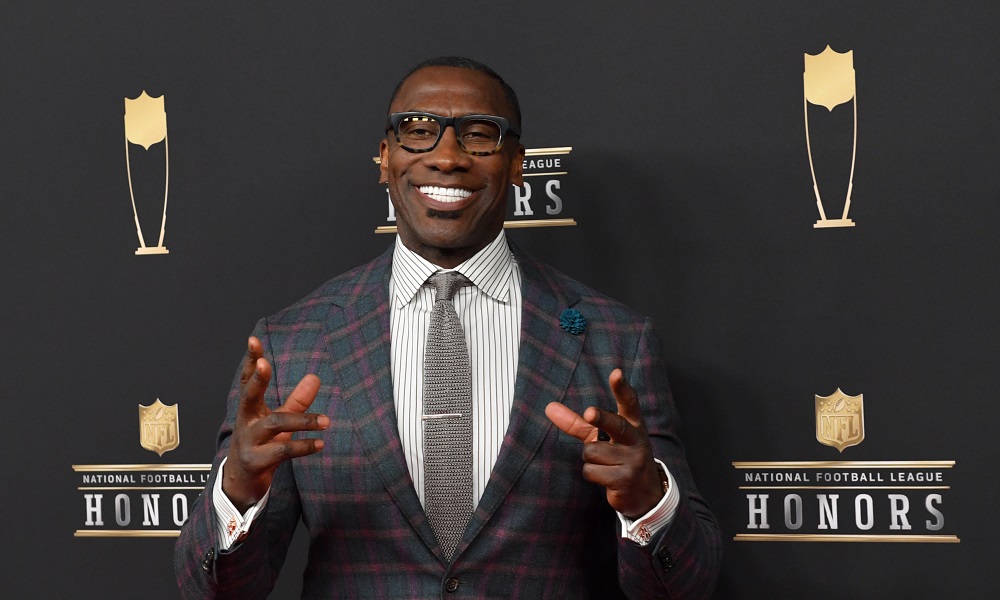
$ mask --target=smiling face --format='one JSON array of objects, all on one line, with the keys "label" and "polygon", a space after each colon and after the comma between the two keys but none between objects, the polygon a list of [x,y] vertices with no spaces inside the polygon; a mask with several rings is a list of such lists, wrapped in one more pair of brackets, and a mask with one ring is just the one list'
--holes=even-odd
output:
[{"label": "smiling face", "polygon": [[[518,138],[508,133],[499,152],[485,156],[472,156],[461,149],[453,127],[447,127],[432,152],[413,153],[401,148],[391,130],[380,146],[380,182],[388,184],[389,193],[395,209],[398,233],[404,245],[427,260],[445,268],[451,268],[466,260],[491,242],[501,231],[506,211],[506,200],[511,184],[521,186],[524,149]],[[448,117],[482,114],[506,117],[516,124],[516,116],[506,100],[500,83],[485,73],[457,67],[428,67],[414,72],[404,82],[390,108],[390,112],[425,112]]]}]

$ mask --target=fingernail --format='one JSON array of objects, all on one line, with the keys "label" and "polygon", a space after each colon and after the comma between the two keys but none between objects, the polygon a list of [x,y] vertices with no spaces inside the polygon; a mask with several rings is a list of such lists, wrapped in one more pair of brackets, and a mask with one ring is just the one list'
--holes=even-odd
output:
[{"label": "fingernail", "polygon": [[330,418],[325,415],[320,415],[317,419],[317,425],[324,429],[328,428],[330,424]]}]

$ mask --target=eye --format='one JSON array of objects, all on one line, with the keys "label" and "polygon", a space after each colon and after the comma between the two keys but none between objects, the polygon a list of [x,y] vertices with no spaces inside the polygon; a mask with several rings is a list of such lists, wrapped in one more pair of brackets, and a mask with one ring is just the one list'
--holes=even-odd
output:
[{"label": "eye", "polygon": [[480,146],[480,145],[491,146],[496,145],[500,136],[500,130],[498,125],[492,121],[470,121],[463,124],[461,133],[464,144]]},{"label": "eye", "polygon": [[478,140],[489,139],[492,137],[489,132],[485,131],[472,130],[463,132],[463,137],[468,140]]},{"label": "eye", "polygon": [[437,138],[439,127],[435,121],[425,118],[417,118],[407,119],[400,123],[399,130],[399,135],[411,139],[420,139]]}]

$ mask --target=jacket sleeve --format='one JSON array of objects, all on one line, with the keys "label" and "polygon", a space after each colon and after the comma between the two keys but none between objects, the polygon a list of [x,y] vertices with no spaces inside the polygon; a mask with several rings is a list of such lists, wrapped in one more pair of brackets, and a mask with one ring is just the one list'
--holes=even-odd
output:
[{"label": "jacket sleeve", "polygon": [[[239,401],[241,368],[238,368],[228,399],[226,418],[220,429],[212,473],[206,487],[194,502],[175,546],[174,563],[177,582],[182,597],[187,599],[238,598],[243,599],[266,598],[274,585],[299,519],[300,505],[290,465],[286,462],[279,466],[274,475],[268,502],[262,513],[257,516],[247,535],[239,544],[225,552],[219,550],[215,509],[212,499],[212,490],[219,473],[219,464],[227,454]],[[265,394],[265,402],[272,410],[282,403],[277,393],[278,367],[271,348],[266,320],[261,320],[253,332],[262,342],[265,358],[272,364],[272,377]]]},{"label": "jacket sleeve", "polygon": [[715,518],[697,490],[687,463],[683,446],[677,434],[677,415],[668,383],[659,339],[653,331],[651,321],[647,319],[639,339],[634,358],[628,371],[628,380],[636,391],[653,448],[654,456],[666,464],[679,488],[680,500],[673,521],[653,537],[649,544],[641,546],[627,539],[619,539],[619,584],[629,598],[668,598],[673,600],[710,598],[719,574],[722,550],[721,537]]}]

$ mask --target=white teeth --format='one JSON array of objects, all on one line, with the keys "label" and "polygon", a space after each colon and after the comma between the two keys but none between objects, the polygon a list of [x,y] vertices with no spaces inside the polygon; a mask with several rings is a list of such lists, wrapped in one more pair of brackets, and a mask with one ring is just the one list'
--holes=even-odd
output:
[{"label": "white teeth", "polygon": [[435,186],[419,186],[419,191],[424,194],[439,202],[450,203],[457,202],[470,196],[473,191],[459,188],[451,188]]}]

